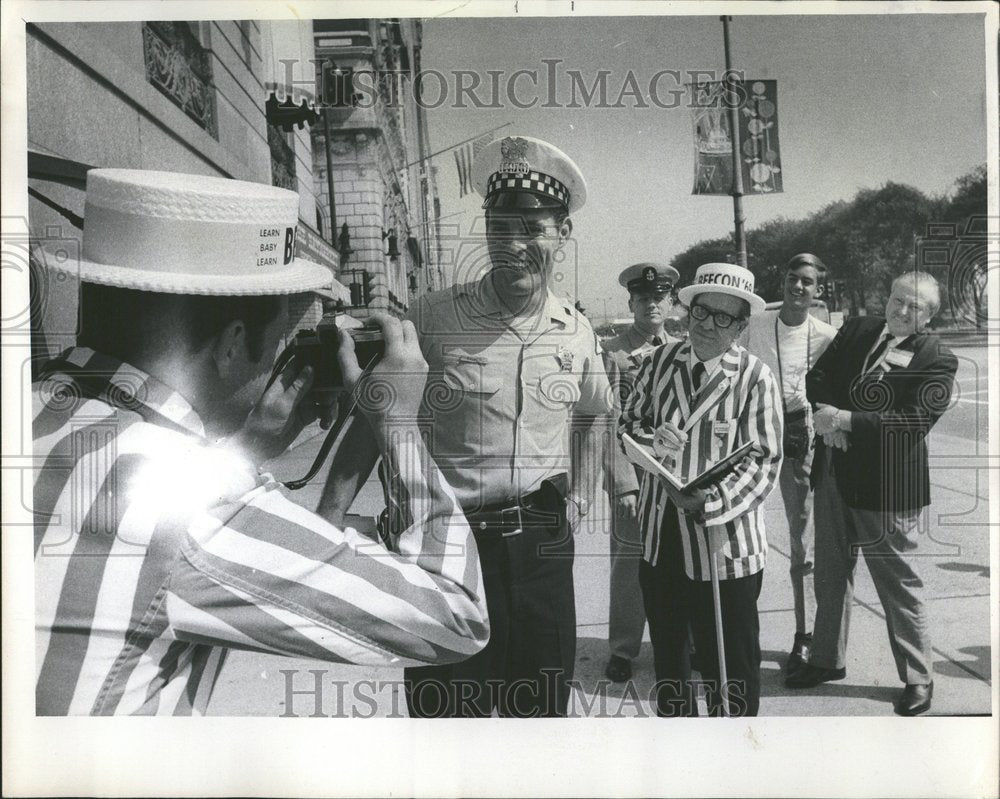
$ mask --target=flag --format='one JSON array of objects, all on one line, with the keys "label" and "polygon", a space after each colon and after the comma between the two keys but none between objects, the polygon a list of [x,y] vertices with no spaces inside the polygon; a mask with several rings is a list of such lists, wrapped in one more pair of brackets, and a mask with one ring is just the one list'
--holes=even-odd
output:
[{"label": "flag", "polygon": [[472,172],[472,168],[475,157],[493,138],[492,131],[482,135],[473,141],[467,142],[453,150],[458,175],[460,198],[474,191]]},{"label": "flag", "polygon": [[[777,119],[776,80],[742,80],[737,82],[736,91],[740,101],[738,112],[743,192],[748,195],[779,192],[783,191]],[[720,81],[691,85],[695,147],[695,182],[692,194],[729,195],[733,191],[732,152],[733,144],[725,86]]]}]

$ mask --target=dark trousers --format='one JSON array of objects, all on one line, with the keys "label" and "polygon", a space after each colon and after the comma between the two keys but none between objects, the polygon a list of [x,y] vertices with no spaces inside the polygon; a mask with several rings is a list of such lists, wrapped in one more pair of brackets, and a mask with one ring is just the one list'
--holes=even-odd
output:
[{"label": "dark trousers", "polygon": [[524,518],[523,533],[505,538],[496,530],[479,531],[475,516],[469,517],[478,545],[491,631],[488,646],[467,660],[453,665],[407,668],[404,675],[409,716],[424,718],[461,717],[486,717],[496,710],[499,716],[524,717],[549,717],[566,715],[575,658],[576,626],[572,569],[574,544],[567,527],[564,511],[538,521]]},{"label": "dark trousers", "polygon": [[[654,669],[657,682],[657,715],[667,717],[698,716],[695,687],[691,679],[689,626],[702,665],[709,711],[713,715],[720,715],[718,654],[711,581],[692,581],[685,573],[680,530],[672,506],[667,513],[658,561],[654,567],[644,560],[640,565],[640,579],[654,656]],[[748,577],[720,581],[721,611],[727,675],[727,690],[730,714],[734,716],[756,716],[759,708],[760,672],[759,620],[756,605],[762,585],[763,572]]]}]

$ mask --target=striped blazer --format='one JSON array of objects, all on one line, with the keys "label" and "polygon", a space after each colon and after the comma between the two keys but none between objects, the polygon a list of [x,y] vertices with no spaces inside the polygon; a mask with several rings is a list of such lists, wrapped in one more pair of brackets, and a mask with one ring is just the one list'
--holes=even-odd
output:
[{"label": "striped blazer", "polygon": [[290,500],[277,482],[221,447],[207,445],[200,417],[182,396],[138,369],[84,348],[72,348],[50,364],[34,387],[36,664],[36,711],[38,715],[203,714],[228,650],[233,648],[348,663],[402,665],[461,661],[482,649],[489,637],[476,543],[451,491],[417,438],[392,442],[388,455],[404,489],[410,526],[384,545],[349,528],[343,531]]},{"label": "striped blazer", "polygon": [[639,501],[640,525],[643,535],[644,560],[656,564],[665,514],[676,513],[682,533],[686,575],[693,580],[710,580],[707,526],[725,529],[720,579],[747,577],[763,569],[767,550],[763,502],[776,483],[782,458],[782,408],[777,382],[767,366],[736,343],[731,346],[697,396],[693,396],[689,359],[691,343],[686,341],[658,348],[643,365],[620,418],[619,435],[627,433],[646,444],[651,444],[654,430],[663,423],[672,422],[687,432],[688,441],[679,463],[679,476],[689,481],[738,446],[754,441],[757,451],[709,491],[701,524],[674,506],[660,480],[644,472]]}]

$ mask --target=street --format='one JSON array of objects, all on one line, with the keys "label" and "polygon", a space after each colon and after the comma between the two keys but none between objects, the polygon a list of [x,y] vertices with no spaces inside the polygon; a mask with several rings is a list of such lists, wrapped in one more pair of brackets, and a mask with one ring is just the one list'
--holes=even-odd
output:
[{"label": "street", "polygon": [[[988,459],[987,346],[981,341],[956,339],[951,345],[960,363],[951,406],[929,437],[933,504],[926,516],[925,536],[919,553],[934,647],[935,694],[931,715],[990,714],[991,663],[988,483],[1000,465]],[[767,500],[766,513],[769,554],[760,601],[762,664],[761,716],[892,716],[892,703],[900,688],[886,633],[884,616],[866,568],[859,563],[855,577],[855,608],[852,619],[846,679],[797,692],[784,687],[781,668],[794,634],[786,523],[777,490]],[[209,710],[209,715],[298,716],[405,716],[400,670],[348,666],[234,651],[223,668]],[[607,659],[608,573],[607,503],[603,496],[578,534],[574,572],[577,609],[576,689],[569,711],[575,715],[633,716],[654,715],[648,696],[654,680],[648,632],[630,684],[610,684],[602,674]],[[313,437],[270,465],[279,480],[304,474],[322,439]],[[381,507],[381,491],[370,481],[351,511],[360,514],[350,519],[360,530]],[[311,508],[317,502],[325,471],[296,498]]]}]

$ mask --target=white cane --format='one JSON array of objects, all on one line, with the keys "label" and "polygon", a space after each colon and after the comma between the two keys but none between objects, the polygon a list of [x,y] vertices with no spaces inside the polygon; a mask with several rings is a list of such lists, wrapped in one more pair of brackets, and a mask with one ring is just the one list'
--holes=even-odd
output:
[{"label": "white cane", "polygon": [[722,624],[720,585],[718,569],[716,559],[716,550],[712,545],[712,528],[706,528],[706,532],[709,548],[710,575],[711,579],[715,619],[715,627],[719,666],[719,690],[723,717],[730,717],[727,689],[727,677],[725,653]]}]

